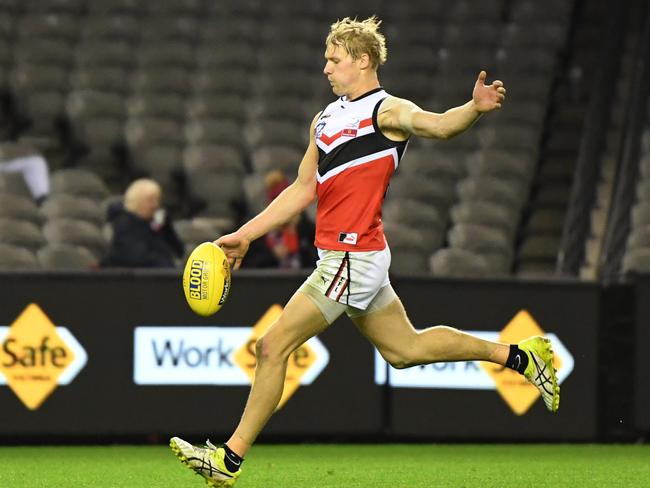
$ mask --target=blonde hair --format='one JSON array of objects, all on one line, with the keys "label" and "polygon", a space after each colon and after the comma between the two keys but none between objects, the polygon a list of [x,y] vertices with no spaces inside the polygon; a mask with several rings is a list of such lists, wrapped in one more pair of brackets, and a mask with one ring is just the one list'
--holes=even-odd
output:
[{"label": "blonde hair", "polygon": [[360,21],[347,17],[332,24],[329,33],[325,42],[326,47],[332,44],[344,47],[354,60],[359,59],[363,53],[368,54],[371,65],[375,69],[386,62],[387,57],[387,53],[385,37],[379,30],[382,21],[374,15],[367,19]]},{"label": "blonde hair", "polygon": [[136,180],[130,184],[125,193],[124,198],[124,206],[126,210],[137,213],[138,209],[143,198],[152,193],[161,193],[160,185],[154,180],[146,178],[142,178]]}]

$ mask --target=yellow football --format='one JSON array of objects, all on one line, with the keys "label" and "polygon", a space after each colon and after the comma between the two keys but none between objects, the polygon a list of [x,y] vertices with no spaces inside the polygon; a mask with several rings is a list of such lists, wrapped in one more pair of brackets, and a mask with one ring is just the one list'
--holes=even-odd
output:
[{"label": "yellow football", "polygon": [[183,274],[183,288],[186,300],[193,311],[202,316],[209,316],[217,312],[224,304],[228,296],[231,284],[231,276],[229,263],[223,250],[213,242],[204,242],[196,247],[189,256]]}]

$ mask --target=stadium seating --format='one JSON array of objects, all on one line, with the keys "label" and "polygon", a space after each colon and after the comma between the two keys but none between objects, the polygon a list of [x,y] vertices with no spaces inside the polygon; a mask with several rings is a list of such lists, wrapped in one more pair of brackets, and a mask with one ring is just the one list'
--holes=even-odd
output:
[{"label": "stadium seating", "polygon": [[636,186],[636,201],[631,210],[631,224],[623,257],[621,273],[625,274],[634,273],[645,273],[650,272],[650,101],[649,99],[645,117],[645,128],[641,134],[639,143],[640,149],[638,168],[639,177]]},{"label": "stadium seating", "polygon": [[98,264],[97,258],[89,251],[83,247],[64,244],[57,244],[44,246],[37,253],[37,259],[41,269],[53,271],[55,270],[82,271],[88,270],[97,266]]},{"label": "stadium seating", "polygon": [[39,269],[39,266],[35,256],[31,251],[23,247],[5,244],[0,242],[0,271],[17,271],[34,270]]},{"label": "stadium seating", "polygon": [[[516,3],[498,0],[444,2],[436,0],[390,3],[368,0],[295,2],[279,0],[262,8],[253,0],[146,2],[135,0],[45,0],[41,2],[6,2],[0,12],[0,81],[11,96],[14,122],[21,135],[41,138],[57,150],[51,177],[52,197],[41,209],[27,203],[24,185],[8,175],[0,175],[0,219],[21,220],[37,227],[55,248],[29,262],[52,269],[89,264],[68,245],[84,245],[99,259],[105,240],[100,203],[113,194],[121,194],[132,177],[149,176],[159,180],[173,209],[185,209],[178,230],[190,244],[214,226],[194,223],[197,216],[235,226],[243,216],[238,206],[245,200],[249,217],[267,204],[262,178],[269,170],[281,168],[292,180],[309,139],[308,122],[334,97],[322,77],[324,39],[329,25],[336,17],[380,15],[389,40],[389,61],[379,74],[386,90],[438,112],[468,100],[479,69],[487,69],[490,81],[498,76],[508,84],[508,111],[481,119],[472,130],[449,142],[412,141],[389,190],[383,218],[397,268],[405,272],[430,269],[436,274],[509,273],[517,229],[535,172],[550,88],[573,2],[554,0],[550,6],[527,0]],[[563,214],[559,208],[536,217],[530,228],[558,228]],[[483,241],[500,243],[494,247],[469,247]],[[542,194],[549,203],[566,195]],[[468,229],[488,228],[469,238]],[[452,269],[466,257],[471,265]],[[8,198],[7,193],[22,193],[24,198]],[[549,167],[544,171],[561,173],[563,169]]]}]

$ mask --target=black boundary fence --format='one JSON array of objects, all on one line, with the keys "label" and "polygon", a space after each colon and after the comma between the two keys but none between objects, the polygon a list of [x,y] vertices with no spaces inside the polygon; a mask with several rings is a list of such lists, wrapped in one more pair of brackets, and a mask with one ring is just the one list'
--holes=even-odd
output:
[{"label": "black boundary fence", "polygon": [[[320,336],[318,344],[294,360],[291,378],[304,378],[303,383],[272,419],[260,440],[560,441],[638,440],[650,427],[650,360],[642,347],[650,338],[650,278],[615,288],[571,280],[546,281],[433,279],[428,277],[393,277],[392,281],[416,329],[443,323],[494,338],[509,338],[543,331],[555,336],[564,374],[572,367],[562,384],[562,402],[558,415],[549,414],[538,397],[522,401],[521,390],[503,371],[488,371],[477,363],[448,363],[397,371],[378,361],[376,353],[347,317],[338,320]],[[250,330],[275,305],[283,305],[306,277],[301,274],[241,272],[235,276],[231,295],[223,310],[208,319],[194,315],[184,302],[178,273],[150,272],[117,272],[74,274],[0,274],[0,373],[6,382],[49,386],[53,389],[36,409],[29,409],[9,385],[0,383],[0,438],[4,443],[51,442],[110,442],[118,440],[158,441],[173,433],[196,438],[225,435],[236,425],[250,387],[244,371],[252,365]],[[37,304],[56,327],[68,329],[86,353],[87,362],[67,384],[53,385],[53,363],[65,364],[63,353],[53,353],[58,338],[36,325],[7,330],[30,304]]]}]

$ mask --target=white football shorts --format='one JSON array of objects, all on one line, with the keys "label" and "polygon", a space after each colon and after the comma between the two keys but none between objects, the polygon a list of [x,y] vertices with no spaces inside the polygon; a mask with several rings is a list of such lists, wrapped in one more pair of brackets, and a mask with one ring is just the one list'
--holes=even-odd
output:
[{"label": "white football shorts", "polygon": [[386,246],[382,251],[357,252],[333,251],[318,249],[319,259],[316,264],[316,268],[298,290],[310,297],[319,308],[329,323],[333,322],[344,311],[351,317],[363,315],[382,308],[393,300],[397,296],[390,285],[388,272],[391,260],[390,248]]}]

